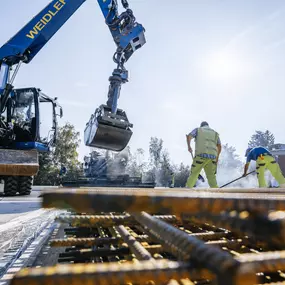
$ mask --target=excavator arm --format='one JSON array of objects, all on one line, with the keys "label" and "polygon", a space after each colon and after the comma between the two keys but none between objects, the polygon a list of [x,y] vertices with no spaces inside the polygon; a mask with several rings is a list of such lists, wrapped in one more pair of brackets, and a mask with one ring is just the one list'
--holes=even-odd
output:
[{"label": "excavator arm", "polygon": [[[132,134],[131,127],[125,112],[117,108],[117,102],[120,95],[121,85],[128,81],[128,73],[123,64],[131,57],[134,52],[145,44],[144,29],[142,25],[137,23],[132,11],[129,7],[127,0],[121,0],[123,6],[126,10],[119,15],[117,0],[97,0],[98,3],[117,48],[114,54],[113,59],[117,65],[109,79],[110,83],[109,87],[108,98],[106,105],[101,105],[95,111],[90,120],[87,124],[84,135],[86,145],[96,147],[118,151],[122,150],[127,144]],[[29,63],[63,25],[79,8],[86,0],[53,0],[5,44],[0,49],[0,93],[1,97],[0,106],[0,113],[4,111],[9,97],[13,88],[13,82],[21,64],[22,63]],[[10,74],[11,70],[15,66],[13,74]]]},{"label": "excavator arm", "polygon": [[29,63],[63,25],[72,15],[86,0],[53,0],[6,43],[0,48],[0,59],[10,66],[17,64],[20,62]]},{"label": "excavator arm", "polygon": [[[79,8],[87,0],[53,0],[5,44],[0,49],[0,62],[4,62],[10,66],[17,64],[20,62],[29,63],[36,55],[47,43],[53,36],[64,24]],[[145,43],[144,34],[144,29],[141,24],[136,23],[132,11],[128,8],[128,4],[126,0],[121,0],[126,11],[119,15],[117,1],[115,0],[97,0],[100,7],[105,18],[105,21],[109,28],[118,49],[117,53],[121,53],[124,57],[125,61],[127,61],[135,50],[139,48]]]}]

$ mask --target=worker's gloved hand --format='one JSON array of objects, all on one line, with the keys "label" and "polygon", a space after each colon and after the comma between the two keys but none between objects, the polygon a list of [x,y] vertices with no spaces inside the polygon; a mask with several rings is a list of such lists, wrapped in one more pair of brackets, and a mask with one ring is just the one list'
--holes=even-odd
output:
[{"label": "worker's gloved hand", "polygon": [[246,177],[247,175],[247,173],[243,173],[242,177]]},{"label": "worker's gloved hand", "polygon": [[193,151],[191,147],[189,145],[188,150],[190,153],[193,153]]}]

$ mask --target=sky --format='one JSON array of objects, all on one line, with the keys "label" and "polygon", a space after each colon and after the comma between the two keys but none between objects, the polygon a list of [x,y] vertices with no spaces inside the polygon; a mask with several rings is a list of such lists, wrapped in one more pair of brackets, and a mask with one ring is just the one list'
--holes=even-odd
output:
[{"label": "sky", "polygon": [[[135,53],[126,65],[130,76],[130,81],[122,86],[119,108],[125,110],[130,121],[134,125],[132,138],[129,144],[132,150],[142,148],[148,151],[149,138],[153,136],[163,139],[165,147],[169,152],[174,163],[191,163],[191,158],[187,150],[185,135],[205,120],[219,133],[223,144],[227,143],[235,148],[242,159],[251,135],[257,130],[270,130],[275,136],[277,143],[285,143],[285,134],[282,120],[285,109],[285,0],[175,0],[129,0],[130,7],[134,12],[138,22],[145,26],[147,43]],[[60,122],[61,126],[66,122],[72,123],[81,134],[80,159],[91,150],[84,146],[84,128],[91,115],[99,105],[106,102],[109,83],[108,79],[115,67],[112,57],[115,50],[115,46],[96,0],[87,0],[28,65],[23,65],[14,83],[15,87],[39,87],[50,97],[57,97],[63,107],[64,115]],[[50,2],[46,0],[5,0],[5,12],[0,15],[0,45],[3,44]]]}]

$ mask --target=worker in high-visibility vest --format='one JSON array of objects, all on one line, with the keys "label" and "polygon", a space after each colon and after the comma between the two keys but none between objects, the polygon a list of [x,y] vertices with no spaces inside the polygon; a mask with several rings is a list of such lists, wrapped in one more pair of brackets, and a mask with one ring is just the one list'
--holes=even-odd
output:
[{"label": "worker in high-visibility vest", "polygon": [[273,156],[270,152],[270,151],[263,147],[256,147],[254,148],[249,148],[247,149],[245,154],[246,158],[246,163],[244,167],[244,172],[243,176],[245,177],[247,174],[248,168],[251,160],[257,161],[256,162],[256,171],[258,179],[259,187],[262,188],[268,187],[265,178],[265,170],[268,169],[276,180],[281,188],[285,188],[285,179],[283,175],[279,165]]},{"label": "worker in high-visibility vest", "polygon": [[191,140],[195,137],[195,154],[191,168],[190,175],[186,183],[186,187],[193,188],[197,180],[202,169],[204,169],[206,174],[209,185],[212,188],[218,188],[216,178],[217,164],[222,147],[219,135],[217,132],[210,128],[208,122],[202,122],[199,128],[195,128],[192,132],[187,135],[186,134],[188,150],[193,156],[193,152],[191,146]]}]

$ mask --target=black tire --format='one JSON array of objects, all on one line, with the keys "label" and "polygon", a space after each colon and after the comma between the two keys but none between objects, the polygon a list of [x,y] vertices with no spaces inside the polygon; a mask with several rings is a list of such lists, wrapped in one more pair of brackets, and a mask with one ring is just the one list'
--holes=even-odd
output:
[{"label": "black tire", "polygon": [[5,196],[16,196],[16,195],[18,191],[18,177],[14,176],[9,176],[5,178],[4,188],[4,192]]},{"label": "black tire", "polygon": [[18,189],[19,195],[30,195],[32,187],[33,179],[33,177],[29,176],[20,176],[18,179]]}]

